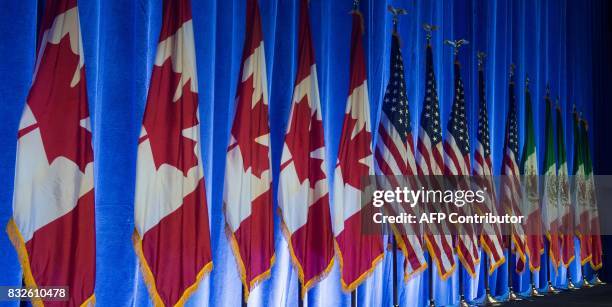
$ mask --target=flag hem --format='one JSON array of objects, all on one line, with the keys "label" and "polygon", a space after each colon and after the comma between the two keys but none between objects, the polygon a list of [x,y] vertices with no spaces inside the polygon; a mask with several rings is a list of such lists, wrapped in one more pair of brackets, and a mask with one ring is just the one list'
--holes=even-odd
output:
[{"label": "flag hem", "polygon": [[331,271],[334,263],[334,258],[332,255],[331,259],[323,271],[309,279],[308,281],[304,282],[304,274],[303,269],[299,261],[295,255],[292,242],[291,241],[291,236],[287,227],[284,221],[282,211],[280,207],[277,207],[280,218],[281,224],[281,229],[284,237],[287,242],[292,264],[294,265],[297,270],[299,279],[302,284],[301,297],[304,298],[306,294],[314,285],[316,283],[326,278]]},{"label": "flag hem", "polygon": [[[11,218],[7,224],[6,229],[7,234],[17,253],[23,272],[23,278],[27,287],[38,288],[37,284],[34,278],[31,270],[29,256],[25,246],[25,242],[17,226],[12,218]],[[80,306],[84,306],[95,305],[95,294],[93,294],[85,300]],[[37,307],[44,307],[44,302],[39,298],[32,298],[31,304]]]},{"label": "flag hem", "polygon": [[[228,240],[238,268],[238,272],[240,276],[242,284],[244,287],[244,298],[245,302],[248,302],[248,298],[251,292],[257,285],[265,280],[270,277],[271,273],[271,269],[274,265],[276,256],[275,251],[272,255],[270,259],[270,264],[266,271],[253,278],[247,286],[246,277],[246,269],[244,263],[240,254],[240,249],[238,245],[237,241],[232,230],[231,230],[230,226],[226,221],[225,226],[225,232]],[[224,202],[223,210],[225,215],[225,207],[226,203]]]},{"label": "flag hem", "polygon": [[[134,230],[132,238],[135,252],[136,252],[140,265],[141,271],[150,296],[155,306],[165,306],[165,305],[158,292],[156,282],[152,272],[142,250],[142,240],[137,230]],[[197,274],[194,282],[190,286],[185,289],[177,302],[172,306],[183,306],[195,291],[198,287],[203,278],[211,272],[214,266],[211,259]]]},{"label": "flag hem", "polygon": [[444,281],[449,278],[449,276],[453,274],[456,268],[456,264],[453,260],[453,264],[451,267],[446,273],[442,273],[441,262],[435,255],[433,251],[433,247],[429,240],[427,236],[425,236],[425,240],[428,250],[429,253],[431,257],[437,266],[439,275],[443,282]]},{"label": "flag hem", "polygon": [[[467,260],[458,244],[455,249],[456,249],[458,255],[459,261],[460,259],[461,263],[471,277],[476,277],[477,273],[471,269],[470,265],[466,265]],[[473,262],[474,267],[479,264],[481,260],[480,256],[475,259],[474,264]]]},{"label": "flag hem", "polygon": [[384,257],[384,248],[382,253],[371,261],[370,268],[363,273],[356,279],[354,281],[347,285],[342,276],[342,272],[344,265],[342,254],[338,243],[335,237],[334,240],[334,244],[339,261],[340,267],[340,279],[343,291],[349,293],[353,291],[366,279],[372,274],[377,265],[381,262]]},{"label": "flag hem", "polygon": [[[516,239],[517,234],[512,234],[512,240],[514,244],[513,248],[513,252],[516,256],[518,253],[518,255],[520,259],[523,263],[526,263],[526,259],[527,260],[525,251],[523,251],[519,244],[517,237]],[[523,271],[519,271],[517,266],[515,266],[515,271],[518,273],[523,273]]]},{"label": "flag hem", "polygon": [[[408,253],[407,249],[406,244],[396,227],[395,225],[391,225],[391,229],[398,246],[406,258],[408,257]],[[404,282],[408,282],[411,278],[420,273],[424,271],[428,268],[428,265],[426,261],[418,267],[419,268],[414,269],[412,273],[408,273],[406,269],[407,265],[405,261],[404,268]]]},{"label": "flag hem", "polygon": [[492,259],[491,254],[492,254],[491,249],[488,245],[484,239],[482,235],[480,237],[480,242],[487,255],[489,259],[488,263],[489,261],[488,275],[491,276],[495,270],[503,264],[506,260],[506,258],[504,254],[503,253],[499,260],[495,262],[491,262],[490,260]]},{"label": "flag hem", "polygon": [[[552,247],[552,236],[550,233],[550,231],[547,231],[546,235],[547,239],[549,242],[549,255],[556,273],[558,270],[560,264],[560,260],[555,258]],[[558,237],[557,237],[558,239],[560,238]],[[560,248],[562,247],[560,246],[559,246]]]}]

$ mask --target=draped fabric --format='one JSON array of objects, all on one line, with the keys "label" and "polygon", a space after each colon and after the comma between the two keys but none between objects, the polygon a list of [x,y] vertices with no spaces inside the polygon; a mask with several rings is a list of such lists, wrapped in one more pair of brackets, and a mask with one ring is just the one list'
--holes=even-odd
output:
[{"label": "draped fabric", "polygon": [[[451,47],[443,45],[443,40],[465,38],[471,42],[459,55],[463,70],[470,137],[475,140],[477,119],[477,51],[488,53],[485,67],[486,87],[490,123],[493,170],[498,175],[501,162],[507,100],[508,65],[515,62],[519,116],[523,116],[525,76],[529,75],[533,104],[537,147],[544,148],[544,91],[546,82],[550,82],[552,97],[560,96],[568,148],[572,148],[570,105],[576,104],[588,120],[592,118],[592,82],[594,34],[591,20],[601,3],[578,0],[464,0],[452,1],[364,0],[361,4],[365,26],[364,41],[373,127],[377,127],[381,103],[388,78],[392,23],[386,4],[408,8],[408,15],[400,17],[399,28],[413,128],[417,126],[422,107],[424,83],[425,34],[420,25],[426,22],[441,27],[433,35],[434,58],[441,108],[442,129],[446,130],[453,94],[453,56]],[[79,0],[89,100],[93,129],[96,193],[97,261],[96,298],[101,306],[133,305],[144,306],[150,303],[131,243],[137,144],[161,22],[161,1]],[[189,305],[236,306],[240,303],[240,279],[224,230],[222,207],[225,160],[245,30],[245,0],[192,1],[200,109],[202,152],[209,210],[214,269],[189,301]],[[0,169],[0,224],[4,227],[11,214],[16,138],[19,119],[32,78],[39,8],[37,1],[0,0]],[[319,83],[327,156],[330,161],[336,160],[349,83],[349,49],[352,1],[310,0],[310,12],[314,46],[319,75]],[[298,1],[260,0],[267,64],[274,197],[275,201],[283,139],[289,114],[297,64]],[[275,213],[275,247],[277,255],[271,279],[259,285],[250,296],[250,306],[297,305],[297,274],[291,267],[290,256]],[[367,305],[391,305],[391,257],[386,257],[360,289],[357,298]],[[337,263],[328,278],[309,292],[309,305],[348,305],[351,299],[340,288]],[[21,285],[21,273],[18,260],[5,233],[0,233],[0,285]],[[415,303],[424,304],[427,298],[428,271],[412,279],[400,289],[400,304]],[[436,303],[443,304],[457,302],[458,272],[446,283],[436,282]],[[497,270],[490,279],[494,294],[502,296],[506,288],[506,265]],[[483,295],[482,278],[471,286],[469,298]],[[515,278],[517,290],[527,291],[529,274]],[[567,272],[562,269],[556,283],[564,282]],[[327,173],[332,177],[335,164],[329,163]],[[537,279],[547,277],[545,265]],[[543,161],[543,150],[539,150],[539,164]],[[568,150],[568,161],[573,161],[572,151]],[[578,273],[574,262],[572,272]]]}]

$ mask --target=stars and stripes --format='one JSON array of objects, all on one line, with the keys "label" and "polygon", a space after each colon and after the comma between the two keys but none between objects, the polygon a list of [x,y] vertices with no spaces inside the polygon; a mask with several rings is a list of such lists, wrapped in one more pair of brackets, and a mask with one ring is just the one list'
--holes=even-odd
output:
[{"label": "stars and stripes", "polygon": [[275,258],[274,247],[274,218],[271,181],[272,177],[270,163],[270,138],[266,66],[261,18],[257,0],[246,0],[246,31],[241,70],[240,69],[236,98],[236,109],[227,151],[223,202],[227,236],[238,264],[238,270],[243,285],[245,302],[247,301],[250,293],[258,283],[268,278]]},{"label": "stars and stripes", "polygon": [[[467,124],[464,86],[461,77],[460,64],[455,54],[454,72],[455,92],[450,118],[447,127],[447,132],[444,144],[445,174],[453,176],[470,176],[470,143]],[[471,276],[476,276],[476,266],[480,260],[477,235],[475,230],[472,224],[456,224],[458,241],[456,247],[459,258],[464,267]],[[471,214],[470,206],[465,206],[461,208],[452,206],[451,210],[456,211],[465,216]],[[464,180],[459,179],[457,188],[464,189],[468,188]]]},{"label": "stars and stripes", "polygon": [[[520,177],[519,166],[517,162],[518,156],[518,128],[517,111],[514,79],[510,76],[509,89],[509,105],[506,123],[502,165],[501,168],[501,189],[500,206],[504,212],[510,215],[521,216],[522,212],[520,207],[521,195]],[[513,250],[517,256],[516,272],[523,272],[526,262],[526,251],[525,232],[522,224],[515,224],[511,226],[509,235],[511,236]]]},{"label": "stars and stripes", "polygon": [[[414,154],[414,146],[410,114],[406,92],[406,85],[404,77],[404,69],[398,34],[395,32],[392,36],[392,40],[390,64],[390,76],[383,100],[381,117],[378,129],[378,136],[375,149],[375,160],[376,174],[392,180],[401,176],[415,176],[417,173]],[[418,228],[411,224],[404,224],[400,226],[411,229],[397,229],[395,224],[391,226],[398,246],[405,256],[404,269],[404,276],[405,280],[423,270],[427,267],[421,238],[418,234]],[[408,206],[397,209],[413,215],[415,211]],[[408,184],[412,183],[409,177],[405,177]]]},{"label": "stars and stripes", "polygon": [[69,287],[67,301],[44,301],[35,296],[32,301],[33,306],[91,306],[95,305],[96,248],[94,194],[94,159],[91,128],[87,97],[83,49],[77,1],[73,0],[47,1],[41,21],[34,77],[21,118],[18,132],[13,202],[13,215],[7,226],[7,232],[16,250],[22,268],[24,284],[29,288],[63,286]]},{"label": "stars and stripes", "polygon": [[314,49],[312,45],[308,9],[308,0],[301,0],[300,12],[298,69],[289,119],[281,161],[279,184],[279,207],[281,214],[283,231],[286,237],[292,259],[302,285],[302,296],[331,270],[334,256],[333,233],[330,212],[323,126],[314,53]]},{"label": "stars and stripes", "polygon": [[[476,182],[480,189],[486,190],[486,198],[484,206],[476,206],[477,211],[481,216],[490,213],[497,216],[494,181],[493,183],[493,177],[490,144],[488,113],[485,88],[485,74],[481,63],[479,63],[478,76],[479,109],[478,118],[477,134],[474,157],[473,172]],[[505,257],[503,247],[503,240],[501,233],[500,225],[496,223],[484,223],[480,237],[480,241],[489,258],[488,265],[488,271],[491,275],[495,269],[505,262]]]},{"label": "stars and stripes", "polygon": [[[428,41],[426,52],[425,93],[417,143],[417,171],[420,176],[430,176],[443,175],[443,166],[444,164],[442,152],[443,148],[440,120],[439,103],[434,72],[432,48]],[[440,277],[445,279],[452,274],[455,268],[455,262],[453,254],[453,247],[452,237],[446,223],[434,223],[427,226],[431,228],[426,231],[425,239],[430,255],[435,261]],[[438,187],[442,184],[437,182],[436,178],[429,177],[429,182],[424,184],[434,188]]]}]

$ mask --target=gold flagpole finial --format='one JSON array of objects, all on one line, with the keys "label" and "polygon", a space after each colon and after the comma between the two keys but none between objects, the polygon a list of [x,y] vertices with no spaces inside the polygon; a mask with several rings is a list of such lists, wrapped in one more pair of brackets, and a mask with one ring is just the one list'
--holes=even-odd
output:
[{"label": "gold flagpole finial", "polygon": [[453,47],[454,51],[454,55],[457,56],[459,52],[459,49],[464,45],[470,44],[468,43],[470,42],[464,39],[460,39],[458,40],[453,41],[451,40],[445,40],[444,43],[449,45]]},{"label": "gold flagpole finial", "polygon": [[394,33],[397,32],[398,21],[398,17],[401,15],[405,15],[409,12],[406,9],[393,7],[392,5],[388,5],[387,10],[392,14],[393,18],[393,29]]},{"label": "gold flagpole finial", "polygon": [[426,32],[426,36],[427,44],[429,45],[431,41],[432,36],[432,32],[438,29],[439,28],[435,25],[424,23],[422,27]]}]

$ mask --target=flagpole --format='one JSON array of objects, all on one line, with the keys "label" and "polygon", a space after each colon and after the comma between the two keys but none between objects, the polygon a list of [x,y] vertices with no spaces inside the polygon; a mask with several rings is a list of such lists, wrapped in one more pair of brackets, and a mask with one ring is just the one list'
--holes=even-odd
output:
[{"label": "flagpole", "polygon": [[484,251],[483,262],[483,267],[485,271],[484,275],[485,297],[483,302],[485,306],[499,306],[500,302],[496,299],[495,299],[491,293],[489,282],[489,273],[488,266],[489,258],[488,254]]},{"label": "flagpole", "polygon": [[[490,262],[489,255],[484,249],[482,252],[483,263],[481,269],[485,270],[484,271],[484,275],[485,297],[482,305],[489,306],[497,306],[501,303],[494,298],[491,294],[489,282],[489,267],[488,263]],[[487,55],[485,52],[479,51],[478,50],[477,55],[478,73],[482,72],[484,76],[484,62]],[[483,90],[481,99],[484,99],[485,95],[484,88],[484,77],[483,79],[482,88]],[[494,202],[492,205],[495,206]],[[494,197],[491,199],[494,200]]]},{"label": "flagpole", "polygon": [[[511,225],[509,225],[507,237],[508,257],[507,265],[508,275],[508,301],[518,301],[523,300],[513,291],[513,279],[512,256],[512,251],[511,253],[512,246],[512,242],[513,230]],[[513,82],[514,71],[516,67],[513,63],[510,66],[509,78],[510,82]]]},{"label": "flagpole", "polygon": [[356,289],[351,292],[351,307],[357,307],[357,289]]},{"label": "flagpole", "polygon": [[245,290],[244,286],[242,286],[242,290],[241,293],[242,291],[241,300],[241,306],[243,307],[247,307],[247,301],[245,299]]},{"label": "flagpole", "polygon": [[[465,288],[463,275],[464,267],[462,263],[460,263],[459,268],[458,276],[459,280],[459,286],[460,298],[459,305],[462,307],[468,307],[469,305],[465,297],[464,292]],[[453,50],[454,62],[458,64],[458,54],[461,47],[464,45],[470,44],[468,40],[462,39],[456,40],[445,40],[444,43],[452,46]],[[461,239],[457,237],[458,241]],[[455,236],[458,237],[458,235]]]},{"label": "flagpole", "polygon": [[[434,291],[433,286],[433,282],[434,272],[433,274],[435,264],[434,261],[433,256],[428,253],[429,258],[430,260],[431,266],[428,271],[429,271],[429,302],[428,306],[433,307],[435,307]],[[431,42],[432,34],[433,31],[438,29],[438,27],[434,25],[432,25],[425,23],[424,25],[423,23],[423,28],[426,33],[426,42],[427,46],[431,46]]]},{"label": "flagpole", "polygon": [[[534,297],[539,297],[543,296],[543,295],[539,293],[535,284],[535,278],[537,273],[533,271],[532,272],[530,267],[529,269],[531,274],[531,288],[529,294],[529,296]],[[527,76],[525,80],[525,93],[526,95],[529,91],[529,84],[530,80],[528,76]],[[527,250],[529,250],[529,240],[527,237]],[[529,258],[530,264],[533,259],[530,258],[530,260]],[[530,201],[532,199],[528,197],[530,196],[527,196]],[[542,257],[539,255],[537,255],[537,257]]]},{"label": "flagpole", "polygon": [[[392,299],[394,307],[399,307],[398,296],[398,274],[397,257],[397,243],[394,235],[391,232],[392,242],[392,265],[393,275],[392,273],[393,282],[392,280],[393,289],[392,293],[393,297]],[[397,27],[398,25],[398,19],[399,15],[403,15],[408,14],[406,10],[402,8],[396,8],[390,5],[388,5],[387,9],[393,16],[392,20],[393,24],[393,35],[398,35]]]},{"label": "flagpole", "polygon": [[298,307],[303,307],[304,305],[304,303],[303,298],[301,292],[302,294],[302,283],[301,283],[298,278]]},{"label": "flagpole", "polygon": [[399,307],[398,300],[398,278],[397,269],[398,271],[397,264],[397,244],[395,239],[392,234],[392,245],[393,267],[393,306],[395,307]]}]

